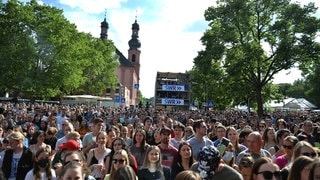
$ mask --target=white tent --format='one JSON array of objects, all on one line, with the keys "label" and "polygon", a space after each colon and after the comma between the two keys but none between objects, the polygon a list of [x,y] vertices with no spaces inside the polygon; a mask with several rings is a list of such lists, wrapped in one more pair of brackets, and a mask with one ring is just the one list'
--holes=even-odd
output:
[{"label": "white tent", "polygon": [[305,99],[303,98],[287,98],[282,101],[274,100],[270,101],[264,105],[267,107],[270,107],[277,110],[307,110],[316,109],[317,107]]}]

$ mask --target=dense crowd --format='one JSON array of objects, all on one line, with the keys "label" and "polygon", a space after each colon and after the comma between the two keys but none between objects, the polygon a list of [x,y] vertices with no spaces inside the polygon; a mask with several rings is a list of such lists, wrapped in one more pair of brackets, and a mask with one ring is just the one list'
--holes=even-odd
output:
[{"label": "dense crowd", "polygon": [[202,179],[207,180],[211,179],[258,180],[262,179],[291,180],[311,180],[320,178],[320,162],[318,158],[320,137],[320,117],[318,113],[313,111],[275,112],[267,112],[260,118],[256,113],[230,109],[222,111],[215,110],[201,111],[171,111],[157,110],[150,108],[139,108],[135,109],[127,108],[102,107],[86,105],[33,104],[2,102],[0,106],[0,164],[1,170],[0,179],[17,180],[73,179],[122,180],[129,179],[150,180],[179,180],[186,179],[195,180]]}]

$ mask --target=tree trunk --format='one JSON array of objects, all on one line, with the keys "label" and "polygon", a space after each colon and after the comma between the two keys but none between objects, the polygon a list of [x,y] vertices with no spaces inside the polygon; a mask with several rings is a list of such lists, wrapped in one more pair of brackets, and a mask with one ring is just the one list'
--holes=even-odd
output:
[{"label": "tree trunk", "polygon": [[262,91],[262,87],[256,87],[256,92],[257,108],[258,108],[257,111],[259,118],[261,118],[263,114],[263,104]]}]

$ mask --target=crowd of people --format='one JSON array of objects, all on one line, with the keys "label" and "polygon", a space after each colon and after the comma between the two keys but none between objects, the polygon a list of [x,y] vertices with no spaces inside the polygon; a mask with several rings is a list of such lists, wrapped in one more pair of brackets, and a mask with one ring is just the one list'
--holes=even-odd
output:
[{"label": "crowd of people", "polygon": [[256,113],[236,110],[180,111],[171,111],[157,110],[150,108],[139,108],[135,109],[127,108],[102,107],[86,105],[33,104],[2,102],[0,106],[0,179],[17,180],[71,179],[106,180],[122,180],[131,179],[148,180],[181,180],[185,179],[194,180],[228,179],[237,180],[261,180],[265,179],[286,180],[309,180],[320,179],[320,162],[318,158],[320,143],[320,116],[317,112],[309,111],[281,112],[282,111],[267,112],[260,118]]}]

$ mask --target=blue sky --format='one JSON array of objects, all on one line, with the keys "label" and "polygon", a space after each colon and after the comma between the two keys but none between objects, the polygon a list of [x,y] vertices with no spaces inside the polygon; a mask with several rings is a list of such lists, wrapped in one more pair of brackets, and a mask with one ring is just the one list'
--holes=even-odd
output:
[{"label": "blue sky", "polygon": [[[204,19],[204,11],[210,6],[215,5],[215,0],[120,0],[39,0],[37,1],[63,9],[65,17],[72,23],[76,25],[79,31],[90,33],[95,37],[99,37],[100,31],[100,24],[104,17],[107,9],[107,20],[109,24],[109,31],[108,38],[111,39],[122,53],[127,56],[128,42],[131,37],[131,26],[134,21],[136,16],[140,26],[139,37],[141,42],[140,73],[140,89],[145,97],[152,97],[154,93],[155,79],[157,71],[162,72],[184,72],[191,69],[193,65],[193,59],[197,56],[197,52],[203,48],[201,44],[200,39],[207,28],[207,23]],[[300,76],[300,72],[293,68],[292,70],[279,73],[274,81],[275,83],[287,82],[291,83]],[[298,0],[304,5],[312,0]],[[317,1],[315,5],[320,6],[320,1]]]}]

